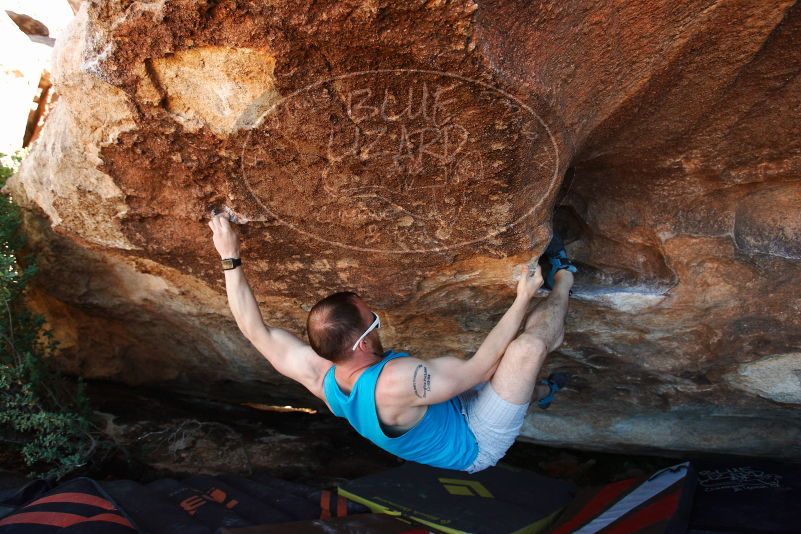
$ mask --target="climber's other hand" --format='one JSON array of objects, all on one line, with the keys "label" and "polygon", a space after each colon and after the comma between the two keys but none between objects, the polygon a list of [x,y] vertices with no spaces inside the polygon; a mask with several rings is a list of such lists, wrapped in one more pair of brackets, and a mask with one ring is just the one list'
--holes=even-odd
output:
[{"label": "climber's other hand", "polygon": [[211,219],[208,223],[213,232],[213,242],[216,249],[222,259],[233,258],[240,258],[240,247],[238,235],[231,224],[226,213],[221,213],[213,213]]},{"label": "climber's other hand", "polygon": [[540,266],[535,263],[533,267],[528,265],[522,265],[520,277],[517,288],[517,293],[520,298],[530,299],[533,298],[543,283],[543,280]]}]

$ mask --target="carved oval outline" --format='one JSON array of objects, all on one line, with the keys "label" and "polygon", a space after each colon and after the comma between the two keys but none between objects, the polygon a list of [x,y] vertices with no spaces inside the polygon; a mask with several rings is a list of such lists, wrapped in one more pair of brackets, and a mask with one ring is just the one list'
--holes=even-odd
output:
[{"label": "carved oval outline", "polygon": [[[496,236],[521,222],[539,208],[544,200],[551,195],[555,186],[558,182],[559,163],[559,154],[557,142],[551,130],[542,118],[529,106],[513,95],[487,83],[462,76],[458,74],[432,70],[403,68],[401,69],[380,69],[352,72],[323,79],[295,91],[273,103],[267,110],[260,114],[248,131],[243,145],[240,160],[240,165],[243,180],[248,191],[264,211],[280,223],[303,235],[331,245],[362,252],[397,254],[442,252],[459,248],[486,240]],[[302,93],[332,81],[377,73],[382,74],[400,73],[438,75],[481,86],[497,93],[515,102],[535,117],[547,133],[554,150],[554,172],[547,190],[529,210],[515,220],[481,237],[446,246],[421,249],[410,249],[400,250],[368,248],[330,240],[308,231],[284,219],[267,207],[252,187],[245,171],[245,155],[251,136],[251,132],[261,124],[265,118],[284,102]]]}]

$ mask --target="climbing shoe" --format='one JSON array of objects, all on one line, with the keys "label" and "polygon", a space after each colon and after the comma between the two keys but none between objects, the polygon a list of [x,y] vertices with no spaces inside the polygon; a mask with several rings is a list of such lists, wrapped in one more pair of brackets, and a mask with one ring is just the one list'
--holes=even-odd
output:
[{"label": "climbing shoe", "polygon": [[556,393],[566,387],[570,377],[569,373],[563,372],[555,372],[548,376],[548,379],[539,381],[538,383],[549,387],[549,393],[544,397],[537,401],[539,408],[546,409],[550,406]]},{"label": "climbing shoe", "polygon": [[546,274],[543,285],[545,289],[552,290],[555,282],[555,274],[560,270],[565,269],[572,273],[576,273],[577,269],[568,257],[562,240],[555,230],[554,231],[552,238],[543,255],[542,260],[545,264],[543,270]]}]

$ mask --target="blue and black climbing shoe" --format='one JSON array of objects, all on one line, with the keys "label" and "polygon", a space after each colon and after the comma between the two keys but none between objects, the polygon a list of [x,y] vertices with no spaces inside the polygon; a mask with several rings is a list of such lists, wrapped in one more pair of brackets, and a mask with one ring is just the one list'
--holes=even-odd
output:
[{"label": "blue and black climbing shoe", "polygon": [[568,257],[562,240],[555,230],[554,231],[552,238],[543,255],[543,260],[545,264],[544,270],[546,273],[544,280],[543,287],[550,290],[553,289],[556,272],[563,269],[567,270],[572,273],[577,273],[577,268]]},{"label": "blue and black climbing shoe", "polygon": [[538,406],[542,409],[547,409],[551,404],[556,393],[566,387],[570,377],[569,373],[565,372],[555,372],[548,376],[548,379],[539,381],[538,383],[549,387],[549,393],[544,397],[538,400]]}]

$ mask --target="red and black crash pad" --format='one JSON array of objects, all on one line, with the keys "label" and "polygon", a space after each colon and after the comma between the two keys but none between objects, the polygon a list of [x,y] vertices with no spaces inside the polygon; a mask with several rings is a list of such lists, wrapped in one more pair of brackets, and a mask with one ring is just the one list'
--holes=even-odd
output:
[{"label": "red and black crash pad", "polygon": [[177,480],[164,478],[146,484],[147,489],[172,502],[186,514],[213,531],[220,527],[240,527],[251,526],[256,524],[237,513],[236,508],[238,504],[237,499],[223,491],[214,491],[210,494],[187,485]]},{"label": "red and black crash pad", "polygon": [[582,489],[565,510],[548,534],[653,534],[683,533],[687,531],[694,490],[694,475],[687,462],[660,471],[649,477],[630,478],[595,488]]},{"label": "red and black crash pad", "polygon": [[95,481],[87,478],[76,478],[49,491],[18,508],[12,513],[0,519],[0,534],[50,534],[55,532],[67,534],[131,534],[137,532],[137,528],[131,519]]},{"label": "red and black crash pad", "polygon": [[142,532],[149,534],[173,533],[190,534],[210,534],[214,531],[196,520],[171,501],[148,489],[145,485],[129,480],[116,480],[102,483],[103,488],[113,497],[115,501],[132,519]]},{"label": "red and black crash pad", "polygon": [[571,483],[538,475],[531,472],[498,466],[471,475],[465,472],[433,468],[408,461],[403,466],[346,483],[339,487],[339,493],[348,499],[363,504],[373,511],[401,517],[445,533],[536,533],[544,531],[558,514],[573,499],[574,487]]},{"label": "red and black crash pad", "polygon": [[226,483],[213,476],[205,475],[195,475],[180,481],[185,485],[195,489],[206,498],[222,503],[226,503],[227,507],[238,515],[250,521],[254,524],[276,523],[292,521],[294,518],[280,509],[262,501],[256,499],[245,492]]},{"label": "red and black crash pad", "polygon": [[[86,506],[93,503],[112,508],[141,532],[152,534],[211,534],[221,527],[230,528],[332,518],[367,512],[366,508],[341,498],[335,490],[323,490],[262,475],[253,475],[255,480],[233,475],[222,476],[194,475],[181,480],[159,479],[145,485],[129,480],[98,482],[88,479],[76,479],[65,482],[55,488],[49,482],[42,480],[33,481],[20,488],[0,491],[0,533],[43,534],[47,532],[79,532],[115,532],[122,525],[97,527],[93,522],[112,521],[116,518],[101,514],[88,521],[94,510]],[[95,498],[77,495],[76,484],[87,494],[100,496]],[[41,500],[51,494],[62,496]]]},{"label": "red and black crash pad", "polygon": [[53,485],[48,481],[42,479],[39,479],[28,482],[19,488],[9,488],[0,490],[0,520],[35,498],[42,495],[53,488]]}]

